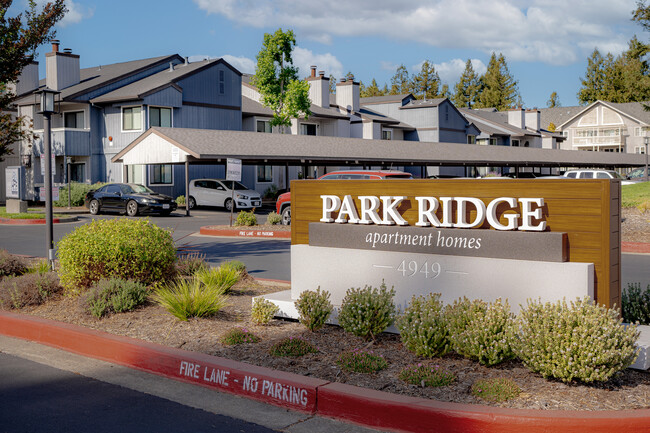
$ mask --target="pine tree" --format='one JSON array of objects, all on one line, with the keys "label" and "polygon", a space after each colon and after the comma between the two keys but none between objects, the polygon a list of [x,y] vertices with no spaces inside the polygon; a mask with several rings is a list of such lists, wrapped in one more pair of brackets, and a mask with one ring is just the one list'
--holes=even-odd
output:
[{"label": "pine tree", "polygon": [[647,31],[650,31],[650,5],[646,5],[644,0],[639,0],[637,3],[637,9],[633,13],[633,20],[639,22],[642,27]]},{"label": "pine tree", "polygon": [[330,75],[329,86],[329,91],[331,94],[335,94],[336,92],[336,77],[332,75]]},{"label": "pine tree", "polygon": [[418,99],[432,99],[440,96],[439,88],[440,84],[440,79],[438,74],[435,70],[435,67],[427,60],[425,60],[419,73],[413,77],[413,92]]},{"label": "pine tree", "polygon": [[451,95],[448,84],[444,83],[446,84],[442,84],[440,92],[438,96],[438,97],[443,98],[449,98],[452,96]]},{"label": "pine tree", "polygon": [[378,87],[376,80],[373,77],[371,84],[363,89],[363,91],[360,90],[361,97],[371,97],[382,96],[383,94],[381,90]]},{"label": "pine tree", "polygon": [[554,91],[553,91],[550,96],[548,101],[547,102],[547,107],[549,108],[560,107],[561,105],[559,98],[556,92]]},{"label": "pine tree", "polygon": [[597,48],[594,50],[588,60],[587,70],[584,78],[580,78],[582,86],[578,93],[578,99],[581,104],[589,104],[601,98],[604,94],[606,74],[605,60]]},{"label": "pine tree", "polygon": [[470,59],[468,59],[466,63],[465,68],[458,82],[454,88],[454,93],[452,97],[452,102],[458,107],[465,108],[472,108],[478,101],[481,89],[481,84],[479,78],[474,69]]},{"label": "pine tree", "polygon": [[493,53],[489,62],[486,73],[481,77],[482,89],[477,106],[481,108],[493,107],[501,111],[509,109],[522,102],[517,87],[517,82],[510,73],[504,56],[500,53],[498,57]]},{"label": "pine tree", "polygon": [[389,94],[393,95],[404,94],[412,93],[412,82],[410,77],[408,71],[404,65],[400,65],[397,69],[395,75],[391,79],[391,88]]}]

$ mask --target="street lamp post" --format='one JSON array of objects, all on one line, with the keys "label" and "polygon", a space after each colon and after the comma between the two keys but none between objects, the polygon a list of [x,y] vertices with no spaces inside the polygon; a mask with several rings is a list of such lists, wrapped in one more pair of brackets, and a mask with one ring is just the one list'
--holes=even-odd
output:
[{"label": "street lamp post", "polygon": [[72,160],[71,156],[66,158],[67,170],[67,174],[66,178],[67,182],[68,198],[68,209],[72,208],[71,207],[71,182],[70,178],[71,172],[71,166]]},{"label": "street lamp post", "polygon": [[648,168],[648,149],[649,145],[650,137],[646,136],[644,139],[645,149],[645,162],[644,177],[646,181],[650,180],[648,177],[649,173]]},{"label": "street lamp post", "polygon": [[53,220],[52,197],[52,163],[51,159],[52,155],[51,142],[51,116],[55,111],[55,94],[61,93],[46,87],[39,91],[40,97],[40,109],[39,113],[43,114],[44,120],[44,134],[43,138],[44,150],[45,179],[44,180],[46,211],[46,255],[50,268],[53,269],[55,256],[54,252],[53,235]]}]

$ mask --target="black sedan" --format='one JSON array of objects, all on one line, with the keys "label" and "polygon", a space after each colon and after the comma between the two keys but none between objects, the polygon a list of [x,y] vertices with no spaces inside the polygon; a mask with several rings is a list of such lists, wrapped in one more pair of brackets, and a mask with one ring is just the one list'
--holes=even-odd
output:
[{"label": "black sedan", "polygon": [[105,185],[98,189],[88,192],[84,201],[85,205],[93,216],[105,211],[125,213],[129,216],[135,216],[139,213],[159,213],[162,215],[168,215],[177,208],[177,205],[171,197],[161,194],[155,192],[145,186],[137,184],[114,183]]}]

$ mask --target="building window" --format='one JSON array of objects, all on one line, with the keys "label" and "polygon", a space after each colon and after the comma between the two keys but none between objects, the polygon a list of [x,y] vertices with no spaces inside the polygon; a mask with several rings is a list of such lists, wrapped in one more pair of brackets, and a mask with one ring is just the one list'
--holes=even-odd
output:
[{"label": "building window", "polygon": [[304,124],[304,123],[300,125],[301,127],[301,132],[300,130],[301,135],[309,135],[316,136],[317,134],[317,125],[313,124]]},{"label": "building window", "polygon": [[150,166],[150,184],[162,184],[167,185],[173,183],[172,174],[172,164],[158,164]]},{"label": "building window", "polygon": [[476,136],[474,135],[467,135],[467,144],[476,144]]},{"label": "building window", "polygon": [[85,183],[85,163],[70,163],[70,181],[72,182]]},{"label": "building window", "polygon": [[511,145],[514,147],[519,147],[520,145],[520,140],[518,139],[512,139],[511,141]]},{"label": "building window", "polygon": [[128,182],[133,183],[140,184],[144,184],[144,175],[143,165],[127,165],[127,172]]},{"label": "building window", "polygon": [[138,130],[142,130],[142,107],[126,107],[122,109],[122,129],[125,131]]},{"label": "building window", "polygon": [[490,138],[489,141],[489,145],[494,146],[498,145],[497,144],[497,139],[495,138]]},{"label": "building window", "polygon": [[259,165],[261,166],[257,166],[257,182],[260,183],[271,182],[273,181],[272,170],[272,166],[268,165]]},{"label": "building window", "polygon": [[635,127],[634,132],[635,130],[634,135],[644,137],[650,135],[650,127]]},{"label": "building window", "polygon": [[382,140],[392,140],[392,130],[382,130]]},{"label": "building window", "polygon": [[645,154],[645,146],[635,146],[634,151],[634,153],[639,154]]},{"label": "building window", "polygon": [[68,112],[64,113],[64,128],[71,128],[84,129],[84,114],[83,110],[78,112]]},{"label": "building window", "polygon": [[482,139],[478,139],[477,142],[478,145],[488,145],[488,141],[490,141],[486,138],[480,138]]},{"label": "building window", "polygon": [[567,130],[563,131],[562,132],[562,136],[564,137],[568,137],[569,135],[569,131]]},{"label": "building window", "polygon": [[172,127],[172,112],[171,108],[155,107],[150,107],[149,112],[150,127],[158,126],[156,127]]},{"label": "building window", "polygon": [[269,121],[264,121],[258,120],[256,123],[257,128],[257,132],[264,133],[271,133],[272,129],[271,125]]},{"label": "building window", "polygon": [[225,92],[225,72],[224,70],[220,70],[219,73],[219,84],[218,82],[219,88],[219,94],[223,95]]}]

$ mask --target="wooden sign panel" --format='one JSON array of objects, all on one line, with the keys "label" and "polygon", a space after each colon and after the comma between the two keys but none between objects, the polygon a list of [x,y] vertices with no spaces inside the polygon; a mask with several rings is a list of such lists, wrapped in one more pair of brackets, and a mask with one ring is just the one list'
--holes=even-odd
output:
[{"label": "wooden sign panel", "polygon": [[[292,227],[292,244],[309,244],[309,223],[319,223],[323,215],[323,201],[320,195],[352,196],[356,207],[360,209],[359,196],[406,196],[397,209],[409,226],[415,228],[418,220],[418,204],[414,197],[471,197],[480,199],[486,206],[492,201],[501,197],[528,198],[543,198],[542,221],[546,222],[545,232],[565,233],[565,255],[568,262],[594,263],[596,301],[608,307],[620,307],[621,302],[620,271],[620,207],[621,185],[619,181],[602,179],[461,179],[420,180],[399,179],[395,180],[309,180],[293,181],[291,185]],[[521,213],[521,206],[517,203],[518,209],[503,205],[497,209],[497,216],[502,225],[507,223],[506,214]],[[499,232],[485,222],[480,226],[470,230],[490,230],[497,232],[491,236],[496,239]],[[468,206],[466,221],[473,221],[476,211],[474,207]],[[543,246],[533,241],[528,247],[532,250]],[[429,227],[416,227],[424,233],[437,228]],[[442,221],[442,210],[438,209],[436,216]],[[469,229],[456,228],[451,230],[462,232]],[[336,218],[337,213],[333,212],[331,217]],[[503,248],[508,248],[505,239]],[[456,208],[452,214],[456,219]]]}]

